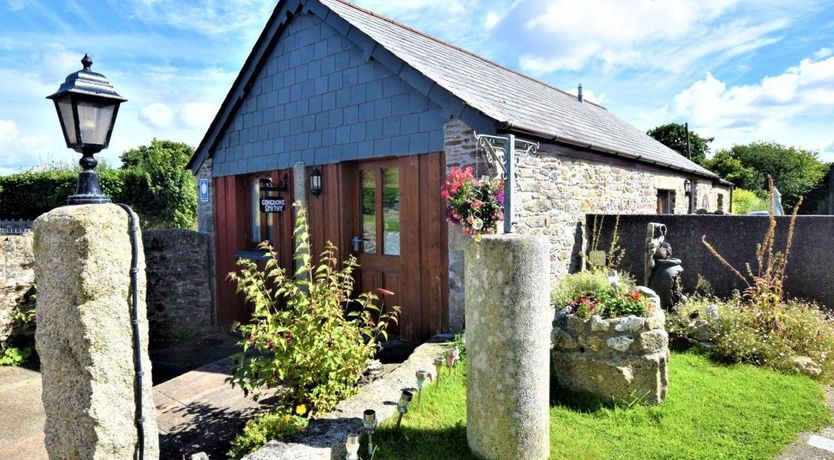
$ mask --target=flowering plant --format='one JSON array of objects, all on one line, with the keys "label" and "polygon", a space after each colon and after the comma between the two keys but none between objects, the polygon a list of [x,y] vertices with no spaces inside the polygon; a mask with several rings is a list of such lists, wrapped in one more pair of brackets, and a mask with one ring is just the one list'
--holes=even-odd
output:
[{"label": "flowering plant", "polygon": [[645,317],[651,313],[653,304],[650,299],[637,290],[621,290],[614,286],[609,288],[592,292],[586,292],[576,295],[569,301],[567,306],[571,313],[588,320],[592,315],[599,315],[605,318],[633,315]]},{"label": "flowering plant", "polygon": [[441,196],[447,203],[447,218],[448,222],[461,225],[463,234],[470,236],[495,233],[497,221],[503,220],[504,188],[504,179],[479,180],[473,177],[473,168],[469,167],[463,169],[453,168],[443,185],[441,191]]}]

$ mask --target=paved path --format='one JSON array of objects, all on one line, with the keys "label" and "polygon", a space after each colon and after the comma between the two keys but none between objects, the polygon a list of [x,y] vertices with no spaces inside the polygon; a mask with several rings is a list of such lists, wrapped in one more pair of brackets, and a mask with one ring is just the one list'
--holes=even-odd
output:
[{"label": "paved path", "polygon": [[[246,398],[238,387],[233,388],[224,381],[230,375],[231,359],[227,358],[204,366],[154,387],[154,398],[163,459],[182,460],[182,455],[203,451],[208,452],[212,458],[225,458],[225,451],[230,440],[241,428],[246,418],[261,407],[250,398]],[[47,458],[44,442],[43,431],[45,416],[41,401],[41,380],[39,372],[13,367],[0,367],[0,455],[1,460],[34,460]]]}]

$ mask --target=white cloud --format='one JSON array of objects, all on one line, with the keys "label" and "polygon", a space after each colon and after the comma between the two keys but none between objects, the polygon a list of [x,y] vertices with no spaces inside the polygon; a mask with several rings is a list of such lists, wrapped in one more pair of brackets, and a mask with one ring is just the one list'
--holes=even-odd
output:
[{"label": "white cloud", "polygon": [[164,128],[170,126],[174,118],[174,113],[172,109],[163,103],[155,102],[143,108],[140,113],[140,120],[155,128]]},{"label": "white cloud", "polygon": [[731,86],[709,74],[673,96],[673,102],[668,110],[670,116],[676,119],[689,121],[693,128],[707,135],[714,136],[719,147],[738,142],[748,142],[758,140],[773,140],[793,144],[800,143],[808,148],[823,149],[831,144],[830,120],[834,118],[834,56],[818,60],[804,59],[797,65],[788,68],[779,75],[765,77],[753,84]]},{"label": "white cloud", "polygon": [[134,10],[135,15],[145,21],[159,21],[182,30],[189,30],[212,36],[225,35],[234,32],[244,32],[257,35],[263,27],[271,11],[275,6],[275,2],[262,0],[226,0],[222,1],[206,0],[197,0],[186,2],[175,0],[130,0]]},{"label": "white cloud", "polygon": [[525,9],[538,7],[545,12],[540,15],[517,17],[524,25],[518,48],[520,65],[523,70],[537,74],[544,74],[559,71],[579,71],[595,65],[608,74],[622,69],[661,70],[675,74],[684,74],[695,68],[703,69],[705,61],[710,66],[716,66],[732,58],[773,43],[780,39],[779,32],[785,29],[790,23],[785,14],[775,8],[768,16],[760,16],[747,11],[748,16],[732,14],[738,9],[739,0],[716,0],[697,2],[681,2],[642,0],[555,0],[530,0],[525,5]]},{"label": "white cloud", "polygon": [[19,130],[17,125],[14,121],[10,120],[0,120],[0,143],[11,143],[15,141],[19,135]]},{"label": "white cloud", "polygon": [[194,102],[184,104],[180,114],[180,118],[185,125],[190,128],[207,130],[209,125],[212,121],[218,109],[218,104],[209,102]]},{"label": "white cloud", "polygon": [[814,58],[819,59],[823,59],[828,57],[834,54],[834,51],[830,48],[825,47],[820,49],[813,54]]}]

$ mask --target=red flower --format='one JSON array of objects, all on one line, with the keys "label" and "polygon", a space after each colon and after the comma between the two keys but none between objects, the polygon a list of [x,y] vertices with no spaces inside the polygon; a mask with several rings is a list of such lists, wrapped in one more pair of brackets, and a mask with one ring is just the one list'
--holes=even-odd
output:
[{"label": "red flower", "polygon": [[391,296],[395,295],[395,293],[389,290],[382,288],[377,288],[377,292],[382,296]]},{"label": "red flower", "polygon": [[640,300],[641,296],[640,292],[635,290],[630,293],[632,300],[636,301]]}]

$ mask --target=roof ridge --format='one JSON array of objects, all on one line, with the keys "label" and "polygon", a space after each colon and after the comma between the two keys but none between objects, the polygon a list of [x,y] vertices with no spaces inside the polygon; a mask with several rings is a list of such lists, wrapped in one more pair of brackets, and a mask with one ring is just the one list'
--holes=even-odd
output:
[{"label": "roof ridge", "polygon": [[[577,97],[577,96],[559,88],[491,60],[471,51],[454,44],[448,42],[422,31],[409,26],[389,17],[377,13],[371,10],[353,3],[347,0],[334,0],[366,14],[379,18],[399,27],[415,33],[429,39],[448,47],[462,52],[474,57],[494,66],[510,72],[531,81],[571,97]],[[584,100],[588,103],[607,111],[607,108],[598,103],[588,100]]]}]

